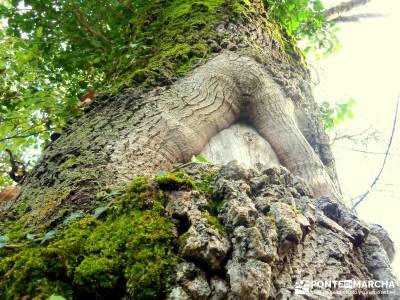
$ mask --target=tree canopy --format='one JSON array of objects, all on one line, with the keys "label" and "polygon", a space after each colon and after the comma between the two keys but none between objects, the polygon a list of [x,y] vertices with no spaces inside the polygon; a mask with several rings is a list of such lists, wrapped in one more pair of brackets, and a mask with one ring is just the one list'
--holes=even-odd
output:
[{"label": "tree canopy", "polygon": [[[90,1],[72,0],[1,0],[0,5],[0,126],[0,186],[11,183],[6,171],[10,168],[8,156],[4,150],[8,148],[25,163],[34,161],[50,139],[52,133],[60,130],[83,112],[78,108],[79,97],[91,90],[101,93],[114,94],[124,89],[146,88],[160,84],[168,84],[210,55],[209,41],[212,37],[209,30],[222,19],[224,10],[237,10],[249,0],[205,0],[193,1],[173,0],[133,0]],[[334,23],[327,19],[321,0],[263,0],[266,12],[265,17],[282,31],[285,38],[305,41],[303,51],[333,52],[337,45]]]}]

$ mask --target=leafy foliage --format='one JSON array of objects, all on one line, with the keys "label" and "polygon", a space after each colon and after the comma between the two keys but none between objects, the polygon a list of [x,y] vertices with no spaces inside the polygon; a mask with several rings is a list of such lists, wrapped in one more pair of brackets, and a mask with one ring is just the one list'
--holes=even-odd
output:
[{"label": "leafy foliage", "polygon": [[264,0],[268,8],[268,14],[275,20],[285,28],[287,32],[298,40],[303,40],[304,48],[305,52],[313,51],[317,54],[323,54],[325,55],[334,52],[338,47],[338,41],[335,35],[335,31],[334,24],[326,20],[324,12],[325,10],[321,0]]},{"label": "leafy foliage", "polygon": [[353,107],[356,103],[355,99],[351,99],[347,101],[342,103],[337,103],[333,106],[328,102],[323,102],[320,107],[320,111],[323,122],[325,129],[331,129],[342,122],[346,119],[346,117],[351,119],[354,116],[352,111]]}]

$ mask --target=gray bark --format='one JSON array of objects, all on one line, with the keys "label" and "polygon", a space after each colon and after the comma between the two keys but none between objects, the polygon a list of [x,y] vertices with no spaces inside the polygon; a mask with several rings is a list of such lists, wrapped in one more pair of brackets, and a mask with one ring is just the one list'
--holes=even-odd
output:
[{"label": "gray bark", "polygon": [[[219,169],[215,185],[214,195],[223,203],[218,215],[223,231],[214,229],[202,213],[207,205],[207,199],[192,191],[172,191],[168,194],[169,200],[166,210],[167,214],[178,223],[183,220],[188,220],[187,236],[179,250],[184,259],[177,267],[176,283],[170,294],[169,299],[345,299],[398,299],[400,294],[397,281],[390,267],[393,256],[393,243],[381,226],[366,224],[350,213],[344,205],[333,202],[326,198],[314,199],[311,190],[301,179],[290,174],[286,169],[279,167],[257,171],[242,168],[237,162],[232,162]],[[393,282],[395,288],[359,288],[347,289],[342,287],[322,288],[311,282],[342,281],[365,282],[371,280]],[[199,171],[197,166],[191,166],[184,171],[195,176]]]}]

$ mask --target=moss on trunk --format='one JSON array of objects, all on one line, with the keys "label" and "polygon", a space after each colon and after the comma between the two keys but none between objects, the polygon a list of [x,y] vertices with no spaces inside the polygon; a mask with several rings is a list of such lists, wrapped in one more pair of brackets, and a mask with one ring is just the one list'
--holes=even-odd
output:
[{"label": "moss on trunk", "polygon": [[222,29],[226,24],[246,24],[258,20],[262,23],[263,27],[273,35],[274,39],[284,50],[287,59],[295,61],[302,57],[294,40],[287,35],[278,24],[274,23],[268,16],[262,0],[245,1],[241,0],[176,0],[172,1],[150,1],[140,6],[133,16],[131,21],[132,37],[130,41],[130,50],[125,54],[129,61],[127,65],[117,65],[111,79],[116,89],[123,88],[133,89],[138,87],[147,88],[152,86],[169,84],[197,65],[202,63],[213,53],[218,52],[222,49],[237,44],[238,40],[244,40],[247,36],[238,37],[234,38]]},{"label": "moss on trunk", "polygon": [[[31,228],[25,228],[17,221],[11,222],[4,232],[9,239],[6,245],[0,248],[0,299],[20,299],[27,296],[37,299],[46,299],[53,294],[61,295],[68,299],[116,299],[128,294],[131,299],[161,299],[166,295],[173,280],[173,270],[178,260],[177,246],[185,236],[178,237],[174,222],[164,215],[164,209],[167,199],[164,192],[172,190],[197,190],[211,200],[213,180],[215,172],[199,172],[195,178],[183,172],[167,173],[158,176],[153,180],[138,176],[125,191],[114,191],[97,195],[110,201],[107,206],[99,207],[90,214],[70,213],[56,229],[47,228],[47,232],[36,231]],[[222,226],[213,214],[205,211],[210,225],[223,231]]]},{"label": "moss on trunk", "polygon": [[1,260],[0,265],[0,299],[30,298],[46,299],[53,294],[58,294],[70,299],[106,299],[122,297],[126,291],[138,299],[152,299],[164,295],[171,280],[171,273],[177,257],[173,251],[173,240],[176,236],[174,226],[170,219],[163,216],[165,198],[163,192],[159,190],[146,179],[138,177],[134,180],[124,194],[116,198],[106,207],[97,209],[94,214],[71,214],[57,230],[52,229],[45,234],[22,228],[15,223],[13,228],[5,233],[10,239],[9,244],[0,249]]}]

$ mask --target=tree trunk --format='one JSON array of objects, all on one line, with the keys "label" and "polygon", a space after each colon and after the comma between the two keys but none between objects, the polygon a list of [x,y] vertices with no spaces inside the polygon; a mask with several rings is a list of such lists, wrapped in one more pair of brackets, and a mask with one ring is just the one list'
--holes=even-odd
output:
[{"label": "tree trunk", "polygon": [[[79,120],[67,127],[60,138],[48,145],[41,160],[22,184],[22,194],[14,201],[1,204],[2,230],[6,234],[17,223],[39,232],[49,232],[56,227],[62,232],[76,214],[90,215],[96,207],[111,208],[116,195],[123,194],[123,188],[137,176],[160,177],[154,189],[163,191],[166,201],[164,215],[175,224],[174,242],[171,248],[180,261],[175,267],[171,287],[147,297],[167,297],[174,299],[324,299],[343,299],[347,296],[334,294],[336,289],[311,289],[307,295],[295,295],[295,282],[318,280],[395,280],[390,268],[388,256],[393,260],[393,245],[381,228],[365,224],[352,215],[342,203],[328,139],[323,130],[317,106],[312,98],[308,72],[301,56],[291,40],[266,18],[265,7],[258,1],[236,2],[235,9],[223,9],[224,15],[215,27],[215,40],[207,41],[212,53],[199,66],[195,66],[172,84],[99,97]],[[235,130],[236,126],[243,126],[254,138],[230,143],[233,152],[251,151],[248,166],[258,170],[247,170],[232,162],[216,171],[212,167],[189,163],[184,171],[195,179],[211,172],[217,175],[210,185],[213,192],[195,188],[180,177],[168,178],[164,172],[176,169],[178,164],[191,162],[192,156],[201,153],[215,157],[224,152],[224,130]],[[118,293],[122,298],[147,299],[142,292],[145,288],[136,286],[128,277],[105,290],[112,291],[122,284],[126,293]],[[72,275],[65,275],[75,298],[86,296],[101,298],[99,292],[83,288]],[[282,166],[266,170],[269,156],[273,166]],[[217,210],[211,208],[216,198],[220,206]],[[219,155],[221,165],[227,155]]]}]

